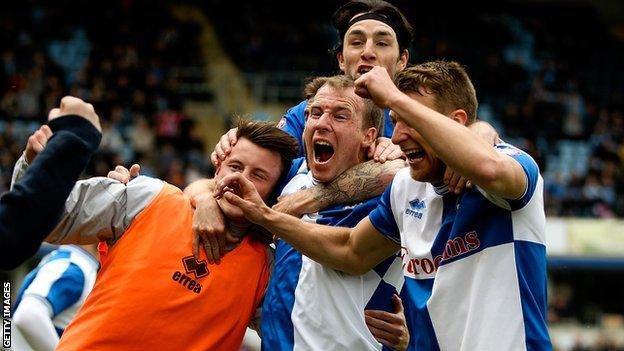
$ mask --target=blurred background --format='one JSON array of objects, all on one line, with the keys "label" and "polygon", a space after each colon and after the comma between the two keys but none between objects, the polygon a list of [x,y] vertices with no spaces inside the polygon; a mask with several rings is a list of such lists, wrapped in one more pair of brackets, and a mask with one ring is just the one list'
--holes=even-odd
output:
[{"label": "blurred background", "polygon": [[[331,14],[343,1],[292,2],[281,5],[248,1],[96,1],[92,2],[23,0],[4,4],[0,16],[0,194],[9,188],[13,165],[26,145],[26,138],[46,121],[47,111],[57,104],[68,93],[93,103],[102,121],[104,139],[84,176],[104,175],[116,165],[142,164],[142,174],[156,176],[181,187],[199,178],[213,176],[209,156],[219,137],[228,129],[235,114],[265,120],[278,120],[289,107],[301,101],[303,84],[307,77],[338,73],[335,59],[327,51],[339,40],[330,23]],[[411,52],[411,63],[437,59],[457,60],[466,66],[475,84],[480,104],[479,117],[493,124],[503,139],[529,152],[538,162],[545,179],[549,264],[549,316],[552,340],[557,350],[624,350],[624,118],[624,1],[501,1],[495,4],[406,1],[390,1],[404,11],[417,33]],[[22,278],[51,247],[45,246],[37,257],[13,272],[0,272],[3,280],[13,280],[16,292]]]}]

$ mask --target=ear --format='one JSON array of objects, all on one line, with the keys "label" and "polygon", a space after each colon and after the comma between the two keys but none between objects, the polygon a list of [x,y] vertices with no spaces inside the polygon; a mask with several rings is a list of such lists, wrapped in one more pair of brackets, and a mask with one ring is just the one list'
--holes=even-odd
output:
[{"label": "ear", "polygon": [[377,129],[374,127],[370,127],[364,132],[364,136],[362,142],[362,148],[367,148],[371,146],[376,140],[378,136]]},{"label": "ear", "polygon": [[345,70],[345,64],[344,57],[342,53],[343,52],[339,52],[335,54],[338,62],[339,67],[341,71],[341,72],[346,73]]},{"label": "ear", "polygon": [[397,63],[397,72],[404,70],[406,68],[409,61],[409,51],[406,49],[405,48],[401,54],[400,53],[399,59]]},{"label": "ear", "polygon": [[467,125],[468,119],[467,113],[462,109],[458,109],[454,111],[453,111],[450,116],[454,121],[458,122],[463,125]]}]

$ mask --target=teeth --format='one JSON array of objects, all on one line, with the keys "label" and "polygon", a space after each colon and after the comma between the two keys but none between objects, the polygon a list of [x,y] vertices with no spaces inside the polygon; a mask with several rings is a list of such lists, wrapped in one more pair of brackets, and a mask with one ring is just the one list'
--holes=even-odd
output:
[{"label": "teeth", "polygon": [[417,158],[424,156],[424,154],[423,150],[408,150],[403,152],[405,153],[405,154],[408,159],[412,159]]},{"label": "teeth", "polygon": [[331,144],[327,142],[323,141],[315,141],[315,145],[330,146],[331,146]]}]

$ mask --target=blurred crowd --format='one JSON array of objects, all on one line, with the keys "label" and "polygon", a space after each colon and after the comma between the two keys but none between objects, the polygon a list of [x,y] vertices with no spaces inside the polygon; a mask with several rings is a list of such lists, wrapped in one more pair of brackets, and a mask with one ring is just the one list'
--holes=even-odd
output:
[{"label": "blurred crowd", "polygon": [[[471,6],[448,12],[443,23],[428,14],[440,10],[439,5],[423,4],[416,9],[412,3],[396,1],[414,23],[417,38],[412,49],[412,62],[441,58],[457,60],[466,65],[473,76],[480,99],[479,117],[495,125],[504,139],[521,146],[537,160],[545,177],[546,207],[548,216],[604,217],[624,217],[624,198],[616,196],[623,191],[624,119],[622,104],[620,62],[613,53],[622,53],[621,43],[616,41],[592,8],[572,7],[562,11],[555,5],[501,5],[494,7]],[[175,21],[166,2],[120,1],[88,7],[68,1],[52,6],[32,1],[26,4],[14,4],[0,15],[2,29],[0,115],[0,192],[7,189],[13,164],[25,144],[26,137],[45,120],[46,111],[67,93],[92,101],[104,122],[105,137],[101,149],[88,170],[89,175],[103,175],[116,164],[141,163],[144,174],[155,175],[181,186],[212,171],[206,156],[208,152],[193,119],[186,116],[182,108],[185,97],[172,70],[178,67],[196,67],[204,64],[198,48],[198,29],[191,24]],[[251,2],[238,3],[210,1],[197,3],[214,24],[225,50],[245,73],[294,69],[314,75],[335,73],[337,68],[328,50],[338,38],[327,19],[336,4],[321,2],[302,15],[293,4],[272,8]],[[582,31],[570,24],[583,22]],[[267,21],[272,16],[281,20]]]},{"label": "blurred crowd", "polygon": [[117,164],[129,165],[134,162],[142,164],[142,174],[158,176],[175,185],[182,186],[208,172],[209,166],[204,155],[204,146],[193,119],[185,115],[182,109],[183,96],[178,92],[176,76],[170,72],[174,67],[198,65],[197,28],[172,19],[168,8],[161,3],[115,2],[104,4],[80,4],[66,1],[48,5],[42,3],[16,4],[0,14],[2,48],[0,54],[0,80],[2,84],[0,92],[0,193],[8,188],[13,165],[23,150],[28,136],[46,120],[47,112],[67,94],[74,95],[92,103],[101,118],[104,135],[100,150],[87,170],[87,175],[104,175]]}]

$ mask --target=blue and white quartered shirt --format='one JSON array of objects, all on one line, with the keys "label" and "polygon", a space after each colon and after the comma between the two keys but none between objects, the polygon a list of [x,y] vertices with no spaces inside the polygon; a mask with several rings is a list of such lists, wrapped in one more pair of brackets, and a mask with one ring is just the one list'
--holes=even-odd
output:
[{"label": "blue and white quartered shirt", "polygon": [[59,336],[73,319],[93,287],[99,266],[97,259],[77,245],[63,245],[44,257],[35,269],[26,275],[17,297],[14,309],[18,307],[22,299],[26,296],[32,296],[42,300],[50,309],[52,317],[52,322]]},{"label": "blue and white quartered shirt", "polygon": [[[400,257],[393,256],[362,276],[354,276],[325,267],[303,255],[283,240],[279,240],[276,245],[274,268],[265,297],[262,309],[262,346],[264,350],[381,350],[382,346],[373,337],[365,324],[364,309],[380,309],[392,312],[392,294],[401,290],[404,278],[402,274]],[[333,207],[317,213],[304,216],[303,220],[328,225],[353,227],[373,209],[377,206],[379,197],[374,197],[364,202],[349,206],[342,205]],[[285,187],[282,194],[288,194],[317,184],[308,168],[302,157],[294,162],[293,167],[299,171]]]},{"label": "blue and white quartered shirt", "polygon": [[495,150],[510,156],[520,163],[527,177],[527,188],[523,196],[516,200],[506,200],[492,195],[477,187],[457,196],[444,189],[412,180],[409,169],[401,170],[382,196],[380,204],[369,216],[372,223],[382,234],[401,245],[405,283],[402,297],[411,334],[411,347],[421,350],[552,350],[547,328],[547,287],[544,208],[543,203],[543,181],[536,163],[528,154],[508,144],[498,144]]}]

